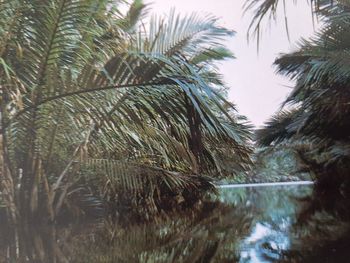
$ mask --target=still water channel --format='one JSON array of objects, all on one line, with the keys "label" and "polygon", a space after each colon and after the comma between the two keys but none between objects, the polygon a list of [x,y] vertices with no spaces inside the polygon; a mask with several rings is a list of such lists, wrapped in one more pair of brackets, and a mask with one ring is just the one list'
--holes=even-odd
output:
[{"label": "still water channel", "polygon": [[185,215],[175,215],[152,223],[127,225],[114,224],[109,220],[100,220],[95,222],[72,224],[60,227],[30,228],[19,228],[14,231],[0,226],[0,262],[123,262],[127,263],[140,262],[152,263],[161,262],[187,263],[214,262],[318,262],[350,262],[350,249],[348,225],[337,218],[336,214],[329,213],[324,209],[318,209],[310,200],[313,186],[308,184],[290,185],[268,185],[248,187],[223,187],[219,189],[219,195],[209,202],[204,203],[192,212]]}]

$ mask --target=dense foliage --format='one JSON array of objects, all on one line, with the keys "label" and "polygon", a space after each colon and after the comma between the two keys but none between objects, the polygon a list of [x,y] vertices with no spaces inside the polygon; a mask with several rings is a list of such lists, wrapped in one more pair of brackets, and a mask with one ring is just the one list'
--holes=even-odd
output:
[{"label": "dense foliage", "polygon": [[[210,16],[201,18],[194,14],[182,18],[171,12],[167,18],[149,17],[148,7],[138,0],[132,2],[118,1],[65,0],[43,1],[0,1],[0,16],[1,142],[1,189],[2,197],[13,219],[22,218],[26,221],[42,216],[53,220],[67,204],[69,197],[80,192],[90,200],[97,190],[99,196],[121,190],[129,189],[135,198],[139,195],[152,201],[161,184],[176,195],[190,186],[200,191],[201,184],[188,175],[219,174],[226,176],[246,169],[250,166],[249,129],[244,118],[238,115],[233,104],[225,100],[225,87],[213,62],[232,57],[232,53],[222,46],[222,40],[234,32],[219,26],[216,19]],[[148,167],[156,167],[161,173],[144,172],[141,181],[131,168],[141,164]],[[226,169],[221,159],[223,155],[229,156],[230,170]],[[204,177],[198,180],[211,184]],[[99,170],[99,178],[92,171]],[[182,173],[168,173],[168,169]]]},{"label": "dense foliage", "polygon": [[[310,39],[301,41],[296,51],[279,57],[275,62],[278,72],[289,77],[296,82],[295,86],[284,103],[284,109],[277,113],[271,120],[267,122],[265,128],[257,132],[258,141],[262,145],[266,146],[283,145],[291,147],[297,151],[304,162],[314,173],[319,183],[332,184],[335,188],[348,186],[350,166],[350,85],[350,70],[349,59],[350,37],[350,1],[312,1],[314,12],[322,21],[322,28]],[[261,18],[270,12],[275,13],[279,1],[251,1],[256,4],[260,2],[259,9],[255,16]],[[260,19],[255,25],[259,27]]]}]

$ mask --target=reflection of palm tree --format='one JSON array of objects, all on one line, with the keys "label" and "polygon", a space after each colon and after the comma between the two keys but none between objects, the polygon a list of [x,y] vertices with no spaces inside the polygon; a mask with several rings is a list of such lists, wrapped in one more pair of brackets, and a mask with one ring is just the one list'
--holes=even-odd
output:
[{"label": "reflection of palm tree", "polygon": [[[170,219],[161,221],[157,223],[151,223],[140,225],[123,226],[107,220],[102,223],[94,224],[85,224],[72,227],[46,227],[41,229],[33,228],[25,231],[21,230],[19,252],[29,254],[29,259],[35,262],[79,262],[237,262],[239,254],[239,242],[243,236],[247,234],[250,229],[251,219],[245,207],[245,213],[236,214],[240,210],[218,203],[205,204],[201,209],[188,211],[188,214],[172,215]],[[16,242],[13,238],[10,243],[1,245],[0,253],[6,250],[11,242]],[[15,259],[15,253],[10,258]]]},{"label": "reflection of palm tree", "polygon": [[[98,232],[95,237],[96,241],[86,247],[92,246],[101,253],[90,255],[86,255],[86,259],[94,257],[98,260],[99,255],[106,255],[106,250],[111,251],[111,246],[114,253],[109,253],[109,260],[121,260],[127,262],[226,262],[224,260],[236,260],[238,249],[237,245],[241,235],[246,233],[249,229],[249,219],[244,216],[233,216],[237,211],[224,205],[216,205],[210,204],[201,211],[194,212],[190,217],[186,216],[157,224],[150,224],[130,227],[121,230],[120,226],[112,224],[101,232]],[[86,243],[81,240],[75,240],[84,247]],[[112,240],[110,244],[106,246],[105,240]],[[84,251],[79,249],[80,253]],[[76,258],[80,258],[78,254]]]},{"label": "reflection of palm tree", "polygon": [[[217,160],[221,152],[227,152],[235,156],[237,170],[248,166],[250,149],[245,145],[249,135],[245,125],[235,113],[233,105],[224,99],[221,78],[213,67],[212,61],[228,58],[233,56],[217,42],[232,33],[216,24],[216,19],[209,17],[202,19],[194,15],[182,19],[171,13],[168,20],[152,18],[146,31],[141,19],[146,14],[145,6],[139,1],[134,1],[125,15],[121,14],[114,1],[66,0],[44,1],[26,1],[18,0],[2,2],[0,10],[0,24],[3,29],[0,33],[1,71],[1,170],[3,195],[12,216],[29,220],[42,212],[53,220],[80,177],[80,164],[86,164],[86,160],[103,160],[110,175],[117,176],[123,174],[112,170],[114,163],[107,160],[136,158],[137,163],[143,162],[167,169],[174,169],[188,173],[198,173],[202,169],[220,171],[220,164]],[[168,185],[181,185],[182,181],[171,173],[161,179]],[[140,182],[126,174],[118,181],[135,185]],[[222,149],[214,147],[223,142],[228,146]]]}]

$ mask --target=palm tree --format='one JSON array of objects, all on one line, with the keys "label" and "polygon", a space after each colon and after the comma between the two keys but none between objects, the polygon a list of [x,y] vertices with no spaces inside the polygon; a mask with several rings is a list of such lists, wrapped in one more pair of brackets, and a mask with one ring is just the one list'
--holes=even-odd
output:
[{"label": "palm tree", "polygon": [[[259,45],[259,39],[262,32],[262,28],[263,24],[267,20],[276,19],[278,15],[279,7],[281,6],[284,13],[284,19],[287,36],[289,37],[288,21],[286,0],[246,0],[245,6],[245,10],[254,10],[254,15],[249,27],[248,34],[255,36]],[[312,1],[305,0],[311,7],[312,14],[318,16],[319,14],[321,19],[328,14],[334,7],[340,6],[345,7],[349,7],[350,3],[349,0],[310,0]],[[296,5],[298,1],[293,1]]]},{"label": "palm tree", "polygon": [[266,127],[262,130],[258,131],[257,136],[261,145],[277,145],[282,142],[286,142],[297,150],[304,161],[312,168],[320,184],[324,183],[329,187],[331,182],[335,187],[346,184],[348,180],[347,175],[349,170],[350,148],[349,136],[350,132],[350,109],[349,105],[350,97],[349,87],[350,75],[349,55],[350,41],[349,27],[350,19],[350,5],[348,1],[337,1],[330,3],[326,1],[317,1],[317,14],[321,17],[324,24],[321,30],[310,40],[302,40],[297,51],[282,56],[275,61],[279,73],[287,76],[296,81],[296,85],[288,97],[284,104],[285,109],[280,112],[268,122]]},{"label": "palm tree", "polygon": [[[142,184],[157,185],[161,180],[173,193],[190,186],[200,188],[207,184],[199,177],[184,177],[166,170],[174,170],[187,174],[196,174],[220,170],[219,155],[225,153],[231,153],[237,169],[246,169],[250,164],[249,130],[244,119],[236,114],[235,106],[225,99],[222,81],[212,62],[231,57],[231,53],[220,44],[221,39],[233,33],[217,25],[216,19],[212,17],[201,18],[194,14],[183,18],[171,13],[168,19],[154,17],[146,24],[142,22],[148,11],[142,1],[136,0],[129,4],[129,9],[125,14],[119,10],[124,1],[61,0],[49,1],[16,1],[1,1],[0,13],[1,91],[1,193],[13,221],[20,218],[28,222],[39,216],[54,220],[67,200],[67,196],[77,191],[77,185],[89,181],[85,175],[97,168],[105,177],[105,183],[111,185],[113,181],[120,189],[138,189],[147,188]],[[147,175],[147,182],[139,180],[139,176],[127,173],[129,163],[156,167],[161,170],[162,177]],[[225,147],[215,148],[224,143]]]}]

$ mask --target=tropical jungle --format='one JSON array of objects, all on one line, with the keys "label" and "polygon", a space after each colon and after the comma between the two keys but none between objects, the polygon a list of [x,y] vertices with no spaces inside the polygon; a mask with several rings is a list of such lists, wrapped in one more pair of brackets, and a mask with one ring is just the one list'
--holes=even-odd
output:
[{"label": "tropical jungle", "polygon": [[[310,38],[299,40],[296,50],[277,56],[273,66],[278,74],[290,79],[294,84],[279,110],[257,129],[228,97],[229,88],[220,69],[220,62],[235,59],[234,52],[225,45],[225,39],[234,37],[235,32],[221,25],[219,18],[209,14],[182,14],[173,9],[165,16],[152,13],[152,5],[139,0],[0,0],[0,262],[254,262],[348,262],[350,252],[350,0],[299,0],[294,3],[308,2],[311,16],[319,21],[320,25]],[[285,17],[285,29],[288,36],[287,7],[285,0],[246,0],[243,8],[252,14],[247,37],[256,40],[258,48],[264,29],[277,17]]]}]

